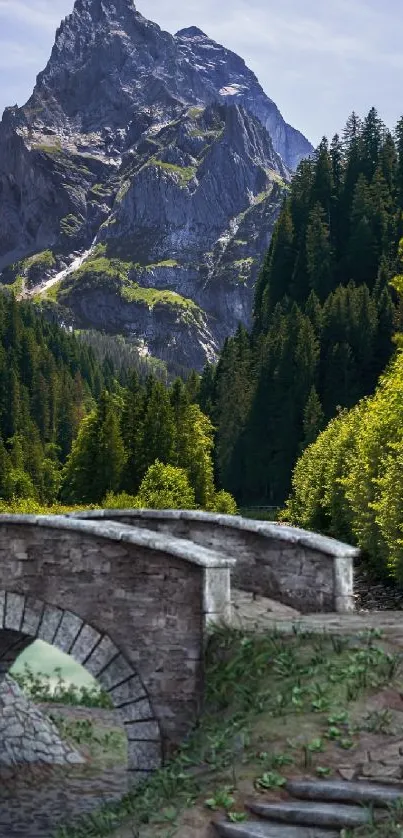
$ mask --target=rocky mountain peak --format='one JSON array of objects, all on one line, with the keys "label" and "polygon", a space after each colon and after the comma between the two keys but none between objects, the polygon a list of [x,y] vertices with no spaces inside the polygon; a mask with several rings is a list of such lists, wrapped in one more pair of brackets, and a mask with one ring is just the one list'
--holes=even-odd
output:
[{"label": "rocky mountain peak", "polygon": [[201,367],[207,358],[212,359],[227,335],[241,322],[250,323],[254,285],[293,168],[313,150],[307,140],[286,122],[243,59],[192,25],[173,36],[142,16],[132,0],[76,0],[73,11],[60,25],[48,64],[38,77],[33,93],[24,107],[6,109],[0,128],[0,269],[3,283],[19,282],[26,296],[45,295],[52,286],[52,301],[63,322],[85,328],[89,326],[141,339],[152,353],[165,358],[165,351],[183,365]]},{"label": "rocky mountain peak", "polygon": [[175,38],[187,40],[201,39],[206,40],[210,40],[209,38],[202,30],[195,26],[184,28],[180,30],[175,34]]}]

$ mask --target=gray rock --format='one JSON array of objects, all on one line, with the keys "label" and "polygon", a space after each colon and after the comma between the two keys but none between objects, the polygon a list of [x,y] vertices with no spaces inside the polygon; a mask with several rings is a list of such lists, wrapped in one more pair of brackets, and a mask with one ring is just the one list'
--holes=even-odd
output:
[{"label": "gray rock", "polygon": [[222,838],[339,838],[339,832],[319,829],[315,827],[302,827],[288,826],[283,824],[279,825],[263,823],[255,821],[234,824],[225,821],[214,824],[216,830]]},{"label": "gray rock", "polygon": [[[334,805],[322,803],[306,802],[258,803],[253,802],[250,806],[252,812],[266,819],[288,824],[315,826],[334,829],[354,828],[372,821],[372,816],[370,811],[360,807],[340,804]],[[374,819],[378,818],[377,812]]]},{"label": "gray rock", "polygon": [[[138,14],[132,0],[77,0],[73,11],[59,27],[50,60],[38,78],[33,94],[24,107],[6,109],[0,127],[0,268],[3,282],[11,282],[19,272],[34,288],[52,277],[64,277],[62,307],[55,312],[63,322],[82,327],[93,327],[144,341],[146,351],[186,367],[202,368],[207,360],[214,360],[226,336],[241,322],[248,326],[251,321],[253,289],[293,167],[313,150],[307,140],[284,121],[276,105],[268,98],[242,59],[192,27],[172,36]],[[123,258],[134,265],[127,280],[129,287],[172,292],[151,305],[146,295],[122,293],[122,282],[107,274],[63,276],[64,267],[89,248],[95,237],[108,247],[108,255]],[[57,258],[55,268],[32,269],[21,263],[24,258],[50,247]]]},{"label": "gray rock", "polygon": [[373,804],[379,807],[387,807],[397,801],[403,799],[403,786],[393,786],[367,782],[351,782],[332,780],[321,781],[296,780],[287,782],[286,790],[294,797],[310,800],[367,804]]}]

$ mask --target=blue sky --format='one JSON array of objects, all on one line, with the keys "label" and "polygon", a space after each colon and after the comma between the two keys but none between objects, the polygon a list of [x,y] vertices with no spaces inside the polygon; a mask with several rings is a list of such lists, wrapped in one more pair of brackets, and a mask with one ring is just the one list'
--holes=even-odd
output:
[{"label": "blue sky", "polygon": [[[171,32],[188,25],[197,25],[212,37],[242,55],[257,75],[265,90],[277,104],[287,120],[306,134],[316,144],[323,134],[332,135],[342,128],[348,115],[354,109],[364,115],[374,103],[387,125],[392,127],[403,112],[403,93],[401,81],[403,66],[403,9],[399,0],[331,0],[327,4],[320,0],[181,0],[173,4],[165,0],[139,0],[137,6],[140,12]],[[0,0],[0,112],[9,104],[23,104],[32,90],[37,72],[46,64],[53,42],[55,30],[61,19],[72,10],[73,0]]]}]

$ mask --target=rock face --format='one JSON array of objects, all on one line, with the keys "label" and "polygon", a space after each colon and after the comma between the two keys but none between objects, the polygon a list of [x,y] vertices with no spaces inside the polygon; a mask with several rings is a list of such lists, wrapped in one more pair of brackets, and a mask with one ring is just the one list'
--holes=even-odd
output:
[{"label": "rock face", "polygon": [[[200,367],[216,353],[226,336],[241,322],[250,322],[253,286],[293,169],[312,149],[307,140],[287,124],[242,59],[192,27],[171,36],[137,12],[132,0],[77,0],[73,11],[59,27],[50,60],[38,77],[33,94],[24,108],[6,108],[0,127],[0,267],[3,283],[18,283],[17,292],[49,294],[61,320],[140,338],[152,353],[181,365]],[[69,262],[93,245],[79,271],[68,271]]]}]

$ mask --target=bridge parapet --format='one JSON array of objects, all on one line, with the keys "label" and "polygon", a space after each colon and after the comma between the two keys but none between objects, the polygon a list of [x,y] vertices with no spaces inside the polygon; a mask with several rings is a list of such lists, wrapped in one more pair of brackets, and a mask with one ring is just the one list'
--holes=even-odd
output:
[{"label": "bridge parapet", "polygon": [[199,511],[134,509],[130,510],[104,510],[75,513],[73,517],[88,520],[111,520],[189,540],[236,560],[236,564],[232,571],[232,586],[280,601],[297,609],[303,613],[322,612],[348,613],[354,610],[353,581],[353,562],[359,555],[359,550],[334,539],[300,529],[275,523],[251,520],[237,516],[219,515]]}]

